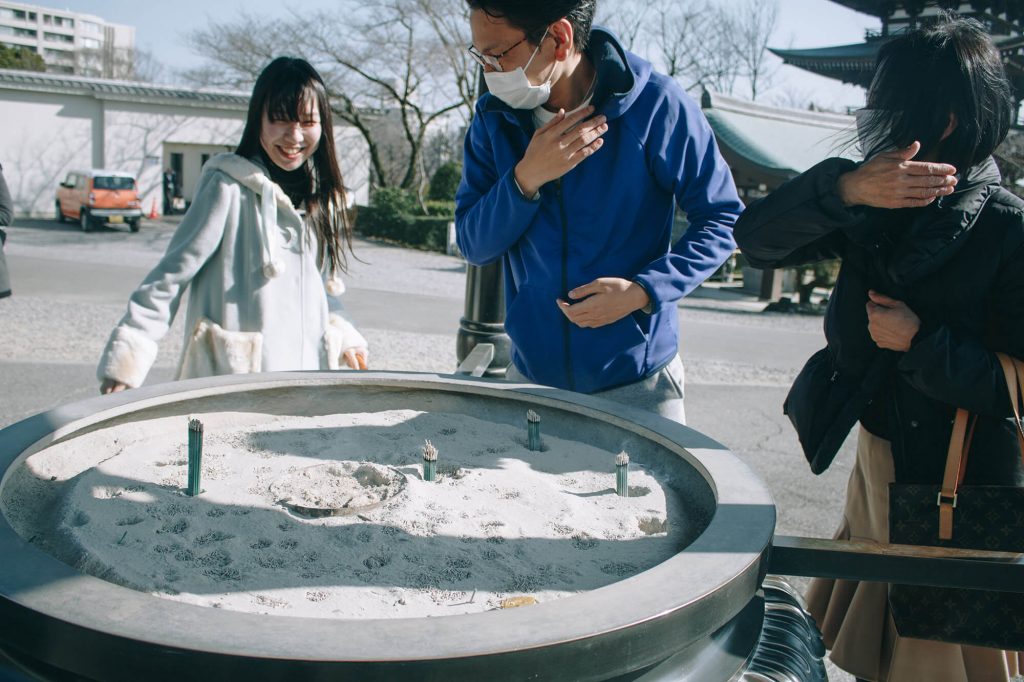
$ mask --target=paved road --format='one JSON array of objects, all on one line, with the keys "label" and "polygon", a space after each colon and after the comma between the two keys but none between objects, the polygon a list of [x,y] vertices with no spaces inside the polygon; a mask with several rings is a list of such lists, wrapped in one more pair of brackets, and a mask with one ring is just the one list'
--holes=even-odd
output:
[{"label": "paved road", "polygon": [[[681,349],[687,373],[687,411],[690,425],[724,443],[766,480],[778,503],[778,533],[829,537],[838,520],[852,456],[849,440],[831,470],[818,478],[809,473],[781,405],[790,382],[807,356],[823,344],[820,318],[760,313],[757,304],[719,289],[701,289],[681,309]],[[10,230],[7,252],[15,295],[0,304],[0,427],[53,406],[96,395],[95,362],[110,330],[123,313],[128,294],[158,260],[173,231],[174,223],[145,223],[138,235],[109,228],[87,234],[52,221],[22,221]],[[358,241],[355,249],[361,261],[352,261],[344,302],[371,343],[371,364],[377,369],[449,372],[455,365],[455,334],[463,306],[464,266],[457,258]],[[164,341],[149,383],[170,380],[182,337],[179,322]]]}]

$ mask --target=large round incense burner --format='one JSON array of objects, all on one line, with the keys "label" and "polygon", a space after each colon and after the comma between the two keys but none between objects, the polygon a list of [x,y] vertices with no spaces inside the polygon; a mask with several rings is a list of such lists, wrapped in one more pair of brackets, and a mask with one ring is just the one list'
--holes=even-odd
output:
[{"label": "large round incense burner", "polygon": [[[404,373],[340,372],[220,377],[153,386],[67,405],[0,430],[0,651],[44,678],[105,680],[272,679],[456,681],[549,680],[730,680],[742,669],[758,642],[765,607],[756,594],[763,577],[775,521],[775,507],[763,483],[723,446],[693,430],[648,413],[592,397],[540,387],[458,377]],[[174,423],[184,453],[190,417],[204,422],[208,439],[226,424],[258,425],[260,420],[382,413],[395,410],[468,416],[502,429],[521,428],[525,444],[528,410],[543,415],[541,438],[600,451],[585,468],[606,476],[611,492],[600,504],[615,506],[616,453],[629,452],[629,466],[654,475],[682,502],[666,524],[687,529],[666,559],[627,577],[568,596],[523,606],[436,617],[308,617],[246,612],[177,601],[112,581],[57,552],[47,524],[57,525],[62,496],[117,454],[116,444],[140,440],[151,430],[162,440],[169,438],[154,425]],[[415,460],[403,467],[391,463],[376,473],[360,467],[358,475],[404,478],[391,488],[389,503],[425,489]],[[65,458],[67,452],[84,452],[91,461],[69,480],[42,475],[34,462]],[[541,547],[554,554],[579,538],[523,538],[518,541],[529,551]],[[371,524],[376,517],[351,515],[291,522]],[[642,538],[622,546],[639,557],[653,541]],[[536,452],[537,460],[518,459],[512,464],[534,469],[548,453]],[[283,507],[271,513],[294,519],[295,510]],[[340,477],[342,465],[319,462]],[[366,589],[394,589],[371,579]],[[292,584],[304,588],[306,576],[292,575]],[[332,576],[309,577],[310,589]],[[418,537],[408,542],[430,544],[432,537]],[[306,469],[292,466],[292,476],[305,475]],[[437,470],[443,473],[445,446]],[[435,538],[457,545],[459,538]]]}]

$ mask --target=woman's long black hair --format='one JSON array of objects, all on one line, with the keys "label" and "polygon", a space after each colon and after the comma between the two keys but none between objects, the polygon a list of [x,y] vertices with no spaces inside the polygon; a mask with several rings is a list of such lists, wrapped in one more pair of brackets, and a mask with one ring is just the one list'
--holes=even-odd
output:
[{"label": "woman's long black hair", "polygon": [[331,109],[324,82],[314,67],[301,58],[278,57],[265,67],[256,81],[249,105],[246,124],[236,153],[247,158],[259,156],[262,151],[260,136],[263,114],[272,120],[298,121],[303,104],[311,99],[317,104],[321,123],[321,136],[315,152],[303,167],[309,182],[307,194],[307,219],[318,239],[318,265],[332,273],[343,272],[348,268],[345,247],[352,251],[352,228],[350,218],[346,210],[347,203],[342,174],[337,161]]},{"label": "woman's long black hair", "polygon": [[[870,122],[871,133],[888,131],[886,146],[904,148],[917,140],[921,143],[920,157],[926,157],[938,149],[938,160],[953,165],[961,172],[987,158],[1005,138],[1014,114],[1011,90],[999,53],[978,21],[947,15],[935,25],[911,31],[888,42],[880,48],[874,79],[868,93],[867,108],[880,111]],[[955,117],[956,127],[946,139],[941,138],[950,123],[950,114]],[[862,150],[866,158],[879,150]]]}]

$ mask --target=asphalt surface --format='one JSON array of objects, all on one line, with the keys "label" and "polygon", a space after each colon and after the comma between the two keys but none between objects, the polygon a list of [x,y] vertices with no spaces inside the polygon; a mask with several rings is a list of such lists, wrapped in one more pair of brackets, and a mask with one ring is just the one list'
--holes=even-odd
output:
[{"label": "asphalt surface", "polygon": [[[778,510],[777,534],[830,537],[839,520],[854,449],[849,438],[830,470],[818,477],[810,473],[781,406],[789,385],[806,358],[824,344],[820,318],[761,312],[763,305],[729,287],[703,287],[681,304],[681,351],[686,369],[686,409],[690,425],[726,445],[765,480],[775,498]],[[96,395],[95,366],[108,335],[123,313],[128,295],[160,257],[177,222],[144,222],[139,234],[108,227],[85,235],[72,225],[43,220],[21,221],[10,229],[6,251],[15,296],[0,301],[0,427],[56,406]],[[459,258],[357,240],[346,283],[345,305],[371,345],[371,365],[374,369],[452,372],[455,366],[455,336],[463,309],[465,266]],[[147,384],[171,380],[183,336],[180,319],[161,344],[161,351]],[[852,679],[836,673],[832,679]]]}]

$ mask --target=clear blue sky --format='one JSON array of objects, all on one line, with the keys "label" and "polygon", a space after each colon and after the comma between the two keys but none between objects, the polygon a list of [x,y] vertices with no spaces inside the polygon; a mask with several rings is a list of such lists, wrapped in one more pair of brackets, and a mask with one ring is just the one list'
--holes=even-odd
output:
[{"label": "clear blue sky", "polygon": [[[336,6],[335,0],[299,0],[293,3],[267,0],[250,0],[244,3],[234,0],[164,0],[61,0],[51,6],[97,15],[108,21],[136,26],[136,45],[151,52],[160,62],[175,70],[196,66],[202,62],[185,47],[184,37],[208,21],[227,21],[243,7],[248,13],[287,16],[289,7],[298,11],[324,9]],[[865,29],[879,29],[878,19],[851,11],[829,0],[779,0],[780,15],[772,46],[802,48],[862,42]],[[863,91],[783,65],[776,76],[773,98],[812,99],[821,105],[834,107],[862,105]],[[617,0],[603,0],[606,7]],[[726,4],[736,0],[717,0]]]}]

